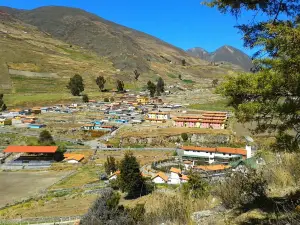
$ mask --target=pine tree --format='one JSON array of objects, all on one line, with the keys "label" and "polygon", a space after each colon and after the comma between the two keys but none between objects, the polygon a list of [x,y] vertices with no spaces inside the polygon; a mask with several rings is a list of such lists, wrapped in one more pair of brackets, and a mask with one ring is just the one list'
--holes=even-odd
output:
[{"label": "pine tree", "polygon": [[8,108],[7,107],[3,100],[4,95],[2,94],[0,94],[0,111],[4,111]]},{"label": "pine tree", "polygon": [[117,164],[115,158],[111,156],[109,156],[108,155],[107,160],[104,164],[105,171],[108,175],[117,171]]},{"label": "pine tree", "polygon": [[106,81],[104,77],[102,76],[98,76],[96,79],[96,83],[101,91],[105,90],[104,89],[104,88]]},{"label": "pine tree", "polygon": [[134,70],[134,77],[137,82],[140,76],[140,73],[136,70]]},{"label": "pine tree", "polygon": [[146,187],[145,183],[141,174],[140,169],[139,163],[137,162],[136,157],[134,157],[132,152],[126,152],[124,158],[121,160],[120,165],[120,187],[122,191],[127,192],[127,197],[129,198],[133,198],[138,197],[144,194]]},{"label": "pine tree", "polygon": [[156,89],[157,96],[158,95],[159,97],[161,93],[164,93],[164,84],[165,86],[164,81],[160,76],[157,82]]},{"label": "pine tree", "polygon": [[81,76],[77,74],[76,74],[71,78],[70,79],[70,80],[67,86],[68,89],[70,89],[72,95],[75,96],[79,96],[80,94],[80,93],[84,91],[84,87],[83,80]]},{"label": "pine tree", "polygon": [[86,103],[89,102],[89,98],[87,94],[83,94],[85,95],[82,95],[82,101]]},{"label": "pine tree", "polygon": [[124,82],[120,80],[117,80],[117,88],[118,92],[124,92]]},{"label": "pine tree", "polygon": [[50,132],[46,130],[42,130],[44,131],[40,131],[42,132],[40,133],[38,142],[40,146],[41,145],[48,146],[55,145],[55,143],[52,136]]},{"label": "pine tree", "polygon": [[253,122],[257,125],[253,131],[257,133],[272,132],[277,132],[277,144],[274,146],[276,150],[290,151],[299,150],[300,134],[300,122],[299,117],[300,105],[299,101],[300,97],[300,47],[300,22],[299,15],[300,1],[291,0],[275,1],[261,0],[263,1],[241,0],[212,0],[205,3],[211,7],[216,7],[223,13],[229,12],[238,18],[241,13],[247,11],[252,12],[254,16],[258,13],[263,14],[259,17],[253,16],[253,20],[249,23],[239,25],[238,28],[244,36],[244,46],[252,49],[254,48],[259,50],[253,55],[255,66],[251,71],[255,73],[244,73],[226,79],[218,89],[218,92],[230,100],[230,104],[235,110],[235,115],[240,123]]},{"label": "pine tree", "polygon": [[153,82],[149,81],[147,83],[147,89],[149,90],[151,98],[152,97],[154,97],[156,90],[156,86]]}]

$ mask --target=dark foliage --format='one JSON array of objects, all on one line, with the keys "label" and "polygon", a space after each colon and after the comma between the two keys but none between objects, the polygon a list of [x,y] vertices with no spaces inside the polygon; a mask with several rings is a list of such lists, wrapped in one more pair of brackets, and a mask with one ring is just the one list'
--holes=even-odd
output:
[{"label": "dark foliage", "polygon": [[219,80],[217,79],[213,79],[212,84],[213,87],[216,87],[218,84]]},{"label": "dark foliage", "polygon": [[147,88],[150,93],[150,96],[153,97],[154,97],[156,90],[156,86],[153,82],[149,81],[147,83]]},{"label": "dark foliage", "polygon": [[180,80],[182,80],[182,75],[180,73],[178,76],[179,81]]},{"label": "dark foliage", "polygon": [[96,83],[100,90],[103,91],[104,89],[104,88],[106,81],[104,77],[102,76],[98,76],[96,79]]},{"label": "dark foliage", "polygon": [[134,70],[134,78],[137,82],[139,78],[140,77],[140,73],[136,70]]},{"label": "dark foliage", "polygon": [[181,60],[182,66],[186,66],[186,60],[184,59]]},{"label": "dark foliage", "polygon": [[82,101],[86,103],[89,102],[89,98],[87,94],[83,94],[85,95],[82,95]]},{"label": "dark foliage", "polygon": [[119,179],[120,183],[120,188],[123,192],[127,192],[127,198],[134,198],[139,197],[148,193],[147,186],[142,176],[139,168],[140,168],[139,164],[137,161],[135,156],[133,156],[132,152],[126,152],[124,158],[121,160],[120,165],[120,174]]},{"label": "dark foliage", "polygon": [[80,220],[80,225],[135,225],[134,220],[124,208],[124,207],[119,205],[120,195],[111,189],[103,189],[101,196],[95,201],[93,205],[89,210],[87,214]]},{"label": "dark foliage", "polygon": [[38,141],[39,145],[40,145],[48,146],[55,145],[54,139],[53,138],[50,132],[46,130],[44,130],[40,132],[39,139]]},{"label": "dark foliage", "polygon": [[183,133],[182,132],[181,137],[184,142],[189,140],[187,139],[189,138],[187,133]]},{"label": "dark foliage", "polygon": [[0,94],[0,111],[4,111],[8,108],[7,107],[3,100],[4,95],[2,94]]},{"label": "dark foliage", "polygon": [[77,96],[79,96],[82,91],[84,91],[84,86],[82,77],[79,75],[77,74],[75,75],[71,78],[70,79],[69,84],[68,82],[67,88],[71,90],[72,95]]},{"label": "dark foliage", "polygon": [[159,97],[162,92],[163,94],[165,89],[164,88],[165,84],[163,79],[160,77],[159,76],[156,87],[156,92]]},{"label": "dark foliage", "polygon": [[116,82],[118,92],[124,92],[124,82],[120,80],[117,80],[117,84]]},{"label": "dark foliage", "polygon": [[109,174],[113,173],[117,171],[117,164],[116,160],[113,156],[109,156],[108,155],[107,160],[104,164],[105,171],[108,175]]},{"label": "dark foliage", "polygon": [[183,190],[184,194],[189,195],[194,198],[199,198],[206,197],[209,193],[210,188],[208,183],[204,180],[199,172],[195,172],[191,171],[189,173],[189,178],[188,182],[183,184]]},{"label": "dark foliage", "polygon": [[105,97],[107,98],[104,98],[104,102],[109,102],[109,98]]}]

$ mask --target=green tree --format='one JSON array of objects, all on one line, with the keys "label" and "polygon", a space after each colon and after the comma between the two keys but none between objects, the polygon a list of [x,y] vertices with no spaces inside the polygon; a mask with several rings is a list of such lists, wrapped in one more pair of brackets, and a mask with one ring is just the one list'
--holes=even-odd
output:
[{"label": "green tree", "polygon": [[116,159],[112,156],[108,156],[106,162],[104,164],[105,171],[108,175],[117,171],[117,164]]},{"label": "green tree", "polygon": [[4,111],[8,108],[7,107],[3,100],[4,95],[2,94],[0,94],[0,111]]},{"label": "green tree", "polygon": [[181,60],[182,66],[186,66],[186,60],[184,59]]},{"label": "green tree", "polygon": [[85,95],[82,95],[82,101],[86,103],[89,102],[89,98],[87,94],[83,94]]},{"label": "green tree", "polygon": [[51,134],[48,130],[43,130],[42,132],[41,130],[38,141],[39,145],[49,146],[54,145],[55,145],[54,139],[53,138]]},{"label": "green tree", "polygon": [[104,102],[109,102],[109,98],[105,97],[107,98],[104,98]]},{"label": "green tree", "polygon": [[83,80],[81,76],[77,74],[76,74],[71,78],[70,79],[70,80],[67,86],[68,90],[69,88],[73,96],[79,96],[82,91],[84,91],[84,85]]},{"label": "green tree", "polygon": [[64,158],[64,154],[67,150],[65,145],[60,145],[59,144],[58,149],[55,153],[54,156],[54,160],[57,161],[62,161]]},{"label": "green tree", "polygon": [[128,151],[129,152],[126,152],[123,159],[121,160],[120,165],[120,177],[119,175],[120,183],[120,187],[123,192],[127,192],[127,196],[128,198],[132,198],[139,197],[145,193],[146,186],[143,178],[140,171],[140,166],[132,152]]},{"label": "green tree", "polygon": [[156,86],[153,82],[149,81],[147,83],[147,88],[150,93],[150,96],[153,97],[154,97],[156,90]]},{"label": "green tree", "polygon": [[137,82],[140,76],[140,73],[136,70],[134,70],[134,77]]},{"label": "green tree", "polygon": [[188,182],[183,185],[183,192],[187,195],[189,195],[194,198],[200,198],[205,197],[209,194],[209,190],[210,188],[208,183],[202,178],[200,173],[198,172],[196,172],[190,171],[188,177]]},{"label": "green tree", "polygon": [[120,80],[117,80],[117,81],[116,85],[117,83],[117,88],[118,92],[124,92],[124,82]]},{"label": "green tree", "polygon": [[180,73],[178,76],[179,80],[182,80],[182,75]]},{"label": "green tree", "polygon": [[189,138],[187,133],[183,133],[182,132],[181,137],[184,142],[188,141],[188,137]]},{"label": "green tree", "polygon": [[115,99],[112,97],[110,98],[110,102],[114,102]]},{"label": "green tree", "polygon": [[156,89],[157,96],[158,95],[159,97],[162,92],[163,94],[165,89],[164,88],[165,84],[163,79],[160,77],[159,78],[157,82]]},{"label": "green tree", "polygon": [[[219,87],[219,92],[230,99],[230,105],[234,107],[239,122],[255,122],[256,126],[253,132],[277,132],[280,141],[287,140],[291,142],[287,135],[292,136],[294,144],[292,143],[284,145],[292,149],[281,149],[292,151],[299,148],[300,128],[300,119],[299,115],[300,109],[300,47],[300,21],[299,17],[300,1],[288,0],[273,1],[267,0],[258,1],[246,0],[212,0],[205,3],[212,7],[216,7],[223,13],[229,12],[238,17],[245,10],[252,12],[256,15],[258,13],[265,15],[258,18],[254,16],[250,23],[237,26],[244,35],[244,47],[255,48],[259,50],[253,55],[255,66],[252,70],[253,74],[245,73],[229,78]],[[288,131],[294,130],[294,135]]]},{"label": "green tree", "polygon": [[217,79],[213,79],[212,83],[212,87],[216,87],[218,84],[219,80]]},{"label": "green tree", "polygon": [[102,76],[98,76],[96,79],[96,83],[100,90],[100,91],[104,91],[103,90],[105,86],[106,81],[104,77]]}]

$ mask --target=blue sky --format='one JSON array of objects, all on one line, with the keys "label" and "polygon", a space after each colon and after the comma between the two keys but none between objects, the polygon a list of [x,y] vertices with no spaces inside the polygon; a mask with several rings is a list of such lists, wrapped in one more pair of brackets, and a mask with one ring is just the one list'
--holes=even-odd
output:
[{"label": "blue sky", "polygon": [[[226,44],[233,46],[242,50],[249,54],[253,51],[243,48],[243,44],[242,37],[234,27],[238,22],[234,16],[222,14],[215,9],[209,8],[200,4],[201,0],[153,0],[149,1],[139,0],[129,0],[125,1],[119,0],[31,0],[1,0],[0,5],[23,9],[31,9],[42,6],[54,5],[76,7],[94,13],[103,18],[144,32],[152,35],[181,48],[186,49],[193,47],[201,47],[209,51],[213,51],[219,47]],[[247,21],[250,17],[244,16],[242,21]]]}]

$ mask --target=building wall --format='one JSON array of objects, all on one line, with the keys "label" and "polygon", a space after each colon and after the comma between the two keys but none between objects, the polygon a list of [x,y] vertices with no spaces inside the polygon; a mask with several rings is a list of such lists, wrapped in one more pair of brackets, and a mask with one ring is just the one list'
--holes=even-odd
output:
[{"label": "building wall", "polygon": [[186,151],[185,149],[184,154],[184,156],[196,156],[206,158],[215,158],[215,157],[228,159],[230,158],[239,157],[242,155],[233,154],[223,153],[225,154],[221,153],[209,152],[193,151]]},{"label": "building wall", "polygon": [[168,183],[171,184],[180,184],[180,179],[178,174],[176,173],[171,172],[170,179],[169,177]]},{"label": "building wall", "polygon": [[160,177],[158,176],[156,177],[151,181],[157,184],[167,183]]}]

